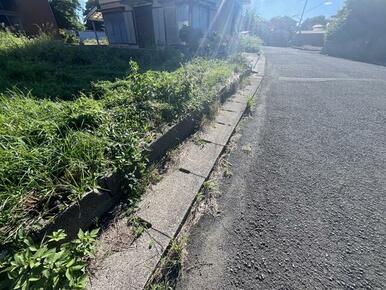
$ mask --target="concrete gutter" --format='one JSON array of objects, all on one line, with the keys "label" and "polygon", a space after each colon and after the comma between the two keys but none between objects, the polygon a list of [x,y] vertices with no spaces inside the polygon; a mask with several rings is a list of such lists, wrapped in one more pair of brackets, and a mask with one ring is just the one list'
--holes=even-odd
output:
[{"label": "concrete gutter", "polygon": [[144,196],[136,213],[138,217],[150,225],[149,229],[136,240],[132,246],[107,256],[100,267],[93,274],[89,280],[88,289],[144,289],[165,253],[173,240],[177,236],[188,216],[196,199],[198,193],[214,167],[246,109],[248,97],[257,94],[265,71],[265,59],[263,55],[257,62],[257,55],[248,54],[250,62],[255,64],[252,69],[253,73],[248,79],[250,83],[231,97],[220,109],[213,122],[204,126],[202,130],[196,133],[194,137],[182,145],[180,152],[175,159],[175,167],[167,172],[160,182],[150,188]]}]

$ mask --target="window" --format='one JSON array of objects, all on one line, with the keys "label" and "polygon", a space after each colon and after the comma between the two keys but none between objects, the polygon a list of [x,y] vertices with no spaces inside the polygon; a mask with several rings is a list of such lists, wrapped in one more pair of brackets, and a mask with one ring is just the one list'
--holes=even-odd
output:
[{"label": "window", "polygon": [[209,10],[207,7],[203,6],[194,5],[193,7],[192,5],[192,27],[196,28],[201,29],[202,32],[205,33],[209,27]]},{"label": "window", "polygon": [[184,25],[188,26],[189,24],[189,8],[188,4],[181,4],[177,6],[177,25],[178,29],[181,29]]},{"label": "window", "polygon": [[192,21],[191,26],[194,28],[200,28],[200,22],[199,7],[198,5],[194,5],[193,7],[192,5]]},{"label": "window", "polygon": [[207,32],[206,31],[209,27],[209,11],[206,7],[202,6],[200,6],[199,9],[199,26],[203,32]]},{"label": "window", "polygon": [[110,43],[115,44],[136,44],[136,40],[133,17],[133,14],[130,10],[129,12],[118,12],[108,13],[104,14],[104,18],[105,26],[108,37]]},{"label": "window", "polygon": [[126,25],[128,29],[128,43],[131,44],[135,44],[137,43],[135,30],[133,12],[131,11],[125,13],[126,23]]},{"label": "window", "polygon": [[168,7],[164,7],[165,19],[166,38],[167,44],[171,45],[180,43],[179,42],[178,30],[177,25],[176,8],[175,6],[172,6]]},{"label": "window", "polygon": [[163,8],[159,7],[153,7],[153,18],[154,32],[154,36],[156,45],[161,46],[165,45],[165,27],[164,16],[164,12]]}]

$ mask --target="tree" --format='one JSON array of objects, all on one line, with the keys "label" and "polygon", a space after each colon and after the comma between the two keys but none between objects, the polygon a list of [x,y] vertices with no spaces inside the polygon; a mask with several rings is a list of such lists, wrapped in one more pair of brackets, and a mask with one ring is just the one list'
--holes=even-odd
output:
[{"label": "tree", "polygon": [[[83,13],[84,16],[86,17],[91,10],[95,7],[98,7],[98,0],[87,0],[86,4],[85,5],[85,9]],[[95,26],[95,29],[98,31],[102,30],[103,26],[103,22],[101,22],[97,21],[99,22],[94,22]],[[85,27],[86,25],[86,29],[93,30],[93,26],[91,21],[87,20],[86,19]]]},{"label": "tree", "polygon": [[81,10],[81,6],[79,0],[50,0],[50,5],[57,22],[59,28],[73,30],[83,30],[83,25],[80,21],[79,16],[78,16]]},{"label": "tree", "polygon": [[379,62],[386,63],[386,34],[385,30],[386,24],[386,0],[347,0],[344,6],[332,23],[329,25],[326,39],[326,43],[323,52],[331,55],[372,62]]},{"label": "tree", "polygon": [[296,31],[297,22],[290,17],[285,16],[283,17],[275,17],[270,20],[269,25],[269,29],[270,31],[266,43],[273,46],[288,46],[292,38]]},{"label": "tree", "polygon": [[243,14],[241,24],[241,30],[244,31],[249,31],[250,33],[251,34],[256,35],[258,32],[259,27],[262,20],[257,14],[254,10],[250,9],[246,9]]},{"label": "tree", "polygon": [[313,26],[316,25],[323,25],[323,26],[327,25],[327,20],[325,16],[314,16],[316,17],[308,18],[301,24],[301,29],[304,30],[312,30]]}]

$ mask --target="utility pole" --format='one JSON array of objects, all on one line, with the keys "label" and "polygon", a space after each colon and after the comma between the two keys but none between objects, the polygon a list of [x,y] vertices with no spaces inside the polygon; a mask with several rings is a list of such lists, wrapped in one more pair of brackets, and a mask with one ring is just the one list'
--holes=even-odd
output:
[{"label": "utility pole", "polygon": [[303,20],[304,14],[306,10],[308,3],[309,0],[305,0],[305,1],[302,13],[300,19],[300,20],[298,24],[298,31],[300,34],[301,30],[301,25]]}]

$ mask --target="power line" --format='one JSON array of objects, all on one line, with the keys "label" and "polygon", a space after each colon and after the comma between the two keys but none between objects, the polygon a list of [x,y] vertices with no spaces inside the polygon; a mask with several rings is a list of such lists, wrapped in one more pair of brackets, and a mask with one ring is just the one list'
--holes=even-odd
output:
[{"label": "power line", "polygon": [[308,2],[310,0],[305,0],[304,6],[302,12],[298,25],[298,29],[300,33],[301,26],[301,22],[302,23],[306,8],[307,8]]}]

